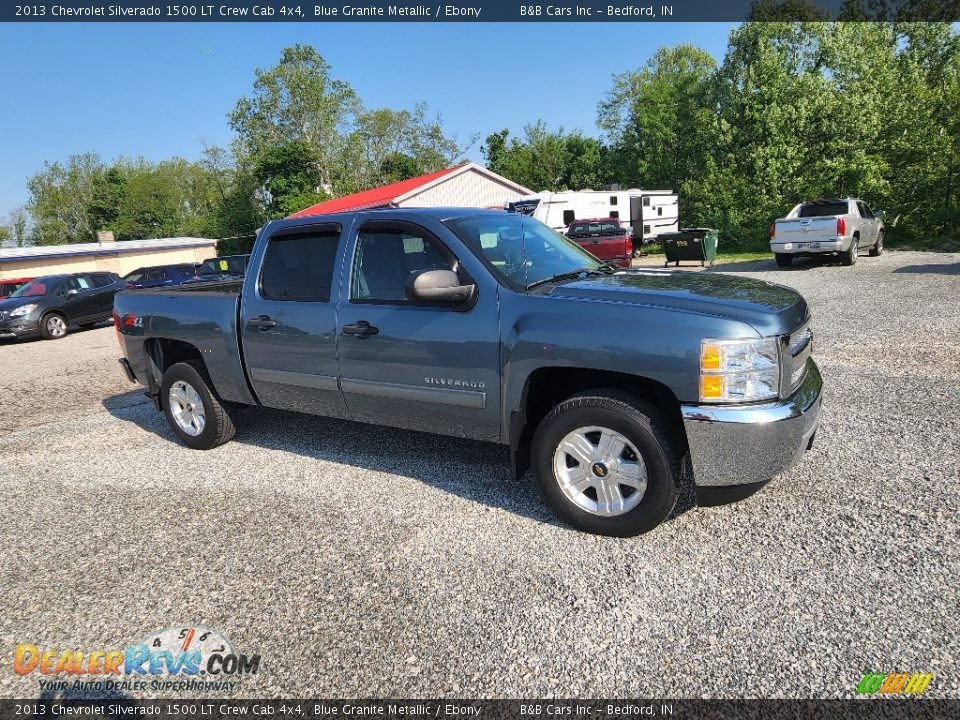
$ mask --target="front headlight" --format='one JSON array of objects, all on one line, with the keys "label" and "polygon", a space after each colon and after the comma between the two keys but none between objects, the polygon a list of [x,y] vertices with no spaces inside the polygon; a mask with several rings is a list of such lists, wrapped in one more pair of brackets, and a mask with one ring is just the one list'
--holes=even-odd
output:
[{"label": "front headlight", "polygon": [[780,376],[778,338],[765,338],[756,340],[704,339],[701,344],[700,369],[700,400],[706,402],[750,402],[770,399],[778,397]]},{"label": "front headlight", "polygon": [[23,317],[27,316],[37,308],[38,304],[36,302],[31,304],[23,305],[14,309],[15,310],[10,311],[9,316],[10,318]]}]

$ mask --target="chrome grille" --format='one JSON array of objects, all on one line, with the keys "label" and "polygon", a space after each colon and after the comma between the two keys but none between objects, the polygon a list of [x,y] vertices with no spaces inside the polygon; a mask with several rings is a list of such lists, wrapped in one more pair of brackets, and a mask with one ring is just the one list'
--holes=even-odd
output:
[{"label": "chrome grille", "polygon": [[786,379],[787,395],[792,394],[799,386],[803,380],[806,368],[806,363],[812,351],[813,334],[809,326],[804,325],[786,338],[782,355],[784,366],[782,378]]}]

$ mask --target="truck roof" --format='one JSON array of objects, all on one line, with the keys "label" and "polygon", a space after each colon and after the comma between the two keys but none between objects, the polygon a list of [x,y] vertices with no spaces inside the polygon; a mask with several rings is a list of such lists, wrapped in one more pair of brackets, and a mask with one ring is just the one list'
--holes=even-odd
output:
[{"label": "truck roof", "polygon": [[358,216],[382,218],[388,219],[392,217],[401,218],[413,216],[426,216],[442,221],[467,217],[488,216],[500,216],[509,214],[504,210],[469,207],[410,207],[408,208],[377,208],[307,216],[296,218],[288,218],[270,221],[265,227],[277,224],[287,227],[305,225],[312,225],[333,222],[343,222]]}]

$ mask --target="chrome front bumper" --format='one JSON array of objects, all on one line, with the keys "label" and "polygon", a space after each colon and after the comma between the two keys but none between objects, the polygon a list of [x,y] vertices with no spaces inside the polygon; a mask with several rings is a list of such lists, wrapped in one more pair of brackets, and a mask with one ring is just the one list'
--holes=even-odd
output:
[{"label": "chrome front bumper", "polygon": [[690,405],[680,406],[688,442],[696,486],[723,488],[764,482],[794,465],[811,445],[818,426],[821,404],[822,377],[813,359],[807,359],[805,377],[795,393],[787,399],[768,404],[735,406]]}]

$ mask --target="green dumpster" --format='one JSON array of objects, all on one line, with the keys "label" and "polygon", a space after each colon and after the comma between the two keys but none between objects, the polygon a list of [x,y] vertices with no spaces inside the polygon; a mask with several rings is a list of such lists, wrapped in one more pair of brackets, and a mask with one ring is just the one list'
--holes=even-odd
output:
[{"label": "green dumpster", "polygon": [[718,238],[718,230],[706,228],[686,228],[676,232],[662,234],[658,237],[662,243],[666,258],[665,267],[672,261],[677,267],[681,261],[699,261],[703,267],[708,261],[712,265],[716,257]]}]

